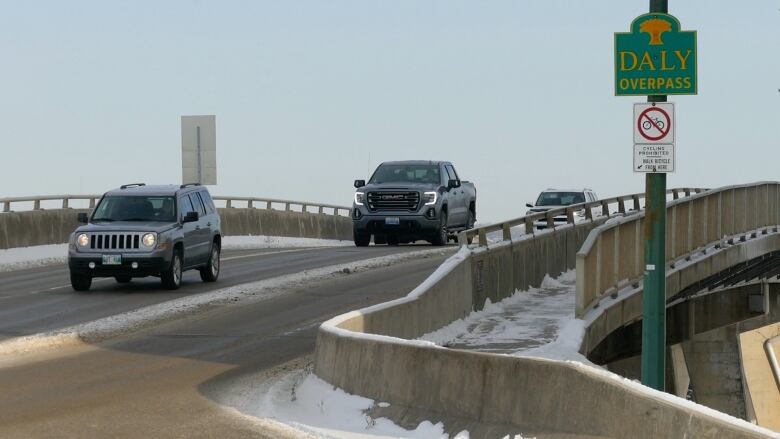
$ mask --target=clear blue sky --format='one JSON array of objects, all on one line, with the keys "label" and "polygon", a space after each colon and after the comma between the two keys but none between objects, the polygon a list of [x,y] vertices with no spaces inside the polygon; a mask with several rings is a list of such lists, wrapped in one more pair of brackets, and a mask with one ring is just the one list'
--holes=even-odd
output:
[{"label": "clear blue sky", "polygon": [[[627,30],[632,18],[647,11],[648,1],[352,1],[45,1],[28,2],[4,1],[0,18],[0,153],[0,196],[104,191],[125,182],[180,182],[180,114],[217,114],[219,184],[212,193],[263,196],[350,204],[353,178],[362,178],[382,160],[437,159],[454,161],[462,177],[474,181],[479,189],[478,216],[482,222],[523,215],[525,202],[547,187],[591,187],[601,196],[643,191],[644,177],[632,172],[632,103],[641,99],[613,96],[613,32]],[[672,97],[677,104],[677,172],[669,176],[669,186],[715,186],[777,178],[780,153],[780,4],[776,1],[734,2],[706,0],[670,0],[670,12],[679,18],[684,29],[698,30],[699,96]]]}]

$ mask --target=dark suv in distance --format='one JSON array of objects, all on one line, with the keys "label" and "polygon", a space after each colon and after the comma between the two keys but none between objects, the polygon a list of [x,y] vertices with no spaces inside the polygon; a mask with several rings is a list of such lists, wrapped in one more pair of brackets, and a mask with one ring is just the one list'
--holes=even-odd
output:
[{"label": "dark suv in distance", "polygon": [[77,228],[70,237],[68,259],[72,288],[77,291],[89,290],[94,277],[114,277],[118,283],[128,283],[133,278],[152,276],[160,277],[165,288],[170,289],[180,288],[183,270],[198,269],[204,282],[215,282],[219,276],[220,266],[221,240],[220,218],[207,189],[197,184],[152,186],[141,183],[124,185],[117,189],[105,193],[91,215],[79,214],[79,221],[86,224]]}]

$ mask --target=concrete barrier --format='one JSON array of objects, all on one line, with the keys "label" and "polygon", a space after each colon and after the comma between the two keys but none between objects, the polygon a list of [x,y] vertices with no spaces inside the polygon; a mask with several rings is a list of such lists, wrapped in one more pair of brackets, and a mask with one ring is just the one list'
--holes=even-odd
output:
[{"label": "concrete barrier", "polygon": [[447,418],[468,419],[478,423],[505,426],[489,434],[499,437],[511,432],[531,434],[544,433],[617,437],[690,437],[713,438],[766,437],[758,431],[722,420],[707,410],[596,369],[569,363],[441,348],[415,339],[483,307],[486,298],[496,301],[510,295],[517,289],[539,286],[545,274],[556,275],[575,266],[574,255],[591,230],[600,224],[596,222],[567,226],[554,232],[524,237],[514,242],[462,250],[446,262],[426,281],[404,298],[339,316],[323,324],[318,332],[315,356],[315,373],[321,378],[351,393]]},{"label": "concrete barrier", "polygon": [[[226,236],[253,235],[279,236],[347,240],[352,240],[352,223],[349,217],[331,214],[248,208],[218,208],[222,221],[223,232]],[[79,212],[89,212],[89,209],[74,209],[66,208],[0,213],[0,249],[65,243],[78,225],[77,216]]]}]

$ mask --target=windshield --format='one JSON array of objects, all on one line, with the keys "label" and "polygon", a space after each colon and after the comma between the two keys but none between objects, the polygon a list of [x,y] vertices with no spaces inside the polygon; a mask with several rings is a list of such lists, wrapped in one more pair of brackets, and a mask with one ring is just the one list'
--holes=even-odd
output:
[{"label": "windshield", "polygon": [[176,220],[174,197],[166,196],[112,196],[103,198],[97,207],[91,221],[135,221],[158,222],[175,222]]},{"label": "windshield", "polygon": [[535,206],[565,206],[573,204],[584,203],[585,199],[583,192],[544,192],[540,194]]},{"label": "windshield", "polygon": [[374,173],[369,182],[371,184],[378,184],[390,182],[413,183],[421,183],[440,184],[441,180],[438,165],[426,165],[381,165]]}]

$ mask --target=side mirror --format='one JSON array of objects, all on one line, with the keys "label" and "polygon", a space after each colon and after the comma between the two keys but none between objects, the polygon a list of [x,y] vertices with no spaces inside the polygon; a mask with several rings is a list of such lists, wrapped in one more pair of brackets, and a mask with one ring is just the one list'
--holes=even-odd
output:
[{"label": "side mirror", "polygon": [[526,203],[526,207],[531,208],[535,207],[530,203]]},{"label": "side mirror", "polygon": [[363,187],[366,185],[365,180],[355,180],[354,183],[354,187],[357,188]]},{"label": "side mirror", "polygon": [[192,211],[190,211],[185,215],[182,222],[185,223],[194,222],[198,221],[199,217],[199,216],[198,212]]},{"label": "side mirror", "polygon": [[88,223],[88,214],[83,212],[77,214],[77,220],[79,223],[86,224]]},{"label": "side mirror", "polygon": [[448,181],[448,188],[450,189],[457,188],[461,186],[461,184],[460,180],[455,179],[451,179],[449,180]]}]

